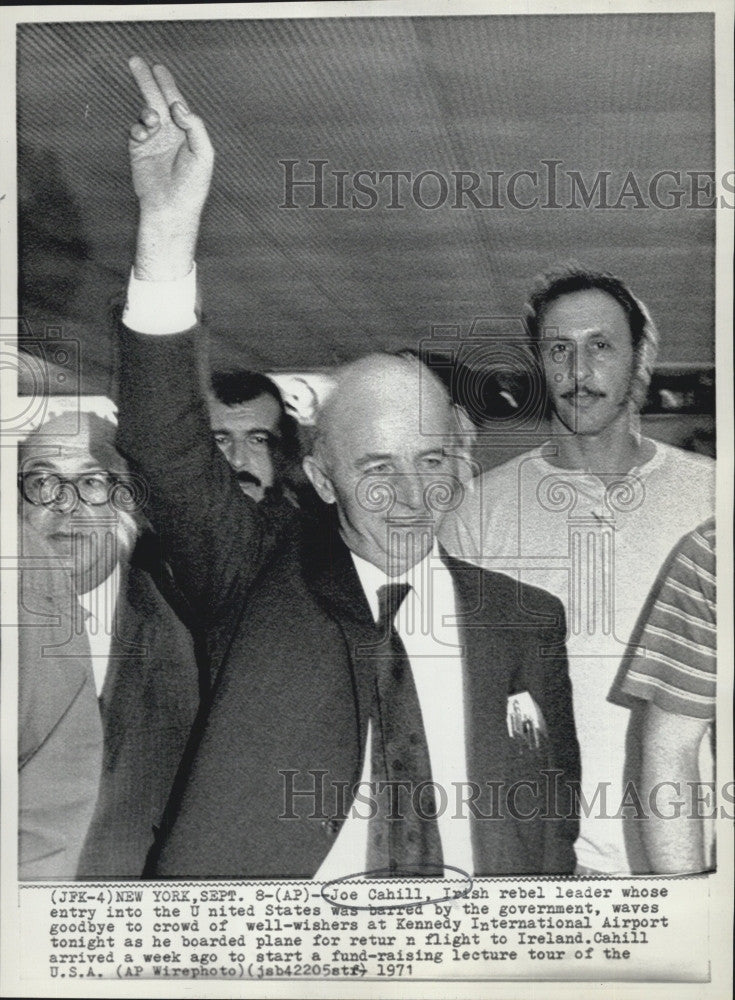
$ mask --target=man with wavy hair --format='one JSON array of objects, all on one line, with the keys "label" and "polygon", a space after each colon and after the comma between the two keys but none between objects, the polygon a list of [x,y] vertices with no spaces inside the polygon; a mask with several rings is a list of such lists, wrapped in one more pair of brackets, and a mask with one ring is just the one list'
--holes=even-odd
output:
[{"label": "man with wavy hair", "polygon": [[473,483],[461,507],[445,520],[440,537],[450,553],[488,568],[500,569],[556,594],[565,604],[576,723],[582,755],[581,830],[576,845],[579,873],[621,874],[647,870],[635,823],[623,822],[640,814],[636,787],[625,782],[635,777],[628,709],[608,697],[635,622],[664,559],[676,540],[712,513],[714,498],[713,461],[640,435],[639,411],[645,401],[659,339],[646,307],[619,278],[573,266],[545,275],[526,306],[526,328],[541,372],[549,420],[549,437],[542,445],[492,469]]}]

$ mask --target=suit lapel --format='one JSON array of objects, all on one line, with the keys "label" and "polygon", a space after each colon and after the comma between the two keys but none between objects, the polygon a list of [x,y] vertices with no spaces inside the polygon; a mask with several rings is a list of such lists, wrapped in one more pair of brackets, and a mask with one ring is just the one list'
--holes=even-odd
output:
[{"label": "suit lapel", "polygon": [[[482,790],[477,806],[480,813],[486,816],[492,814],[497,807],[487,782],[508,782],[507,698],[513,687],[513,660],[510,634],[504,626],[503,614],[492,587],[492,576],[477,567],[447,559],[455,584],[459,634],[464,653],[464,699],[468,779]],[[506,870],[512,845],[508,842],[507,820],[496,821],[471,817],[471,833],[475,870],[479,872]]]},{"label": "suit lapel", "polygon": [[122,574],[114,619],[115,625],[110,648],[108,667],[102,694],[102,715],[105,734],[105,767],[113,769],[124,737],[129,727],[129,719],[139,725],[143,713],[148,674],[154,666],[151,655],[159,619],[150,581],[137,565],[133,564]]},{"label": "suit lapel", "polygon": [[447,559],[455,584],[458,630],[463,652],[464,701],[467,732],[466,739],[469,775],[486,775],[497,768],[498,732],[506,733],[506,701],[510,683],[506,632],[500,626],[498,611],[490,591],[491,578],[479,568]]},{"label": "suit lapel", "polygon": [[302,553],[303,573],[309,587],[318,601],[340,628],[344,637],[353,674],[353,686],[358,712],[358,723],[361,749],[365,746],[367,727],[373,695],[373,672],[368,653],[375,645],[378,637],[373,617],[349,551],[332,525],[323,535],[316,551],[312,545]]}]

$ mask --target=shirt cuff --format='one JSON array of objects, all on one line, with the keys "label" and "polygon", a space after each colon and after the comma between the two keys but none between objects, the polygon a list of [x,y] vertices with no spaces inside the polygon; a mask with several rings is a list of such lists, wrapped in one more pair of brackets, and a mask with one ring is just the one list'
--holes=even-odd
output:
[{"label": "shirt cuff", "polygon": [[127,298],[122,320],[126,327],[138,333],[156,335],[170,335],[191,329],[197,323],[196,308],[196,263],[184,278],[165,281],[150,281],[137,279],[132,269],[128,285]]}]

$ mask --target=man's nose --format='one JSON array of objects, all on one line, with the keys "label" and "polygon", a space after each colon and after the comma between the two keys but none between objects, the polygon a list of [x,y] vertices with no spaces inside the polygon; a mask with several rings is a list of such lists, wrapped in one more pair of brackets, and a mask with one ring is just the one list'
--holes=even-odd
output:
[{"label": "man's nose", "polygon": [[252,457],[248,443],[245,441],[234,441],[231,446],[227,455],[230,466],[237,471],[243,470],[252,471],[251,468]]},{"label": "man's nose", "polygon": [[591,373],[591,368],[590,359],[586,350],[582,347],[576,347],[572,353],[573,376],[576,383],[583,384],[587,381]]},{"label": "man's nose", "polygon": [[52,498],[41,506],[45,515],[52,519],[69,518],[76,514],[84,505],[78,490],[72,483],[65,483],[57,490]]},{"label": "man's nose", "polygon": [[398,498],[401,504],[414,512],[425,512],[425,491],[426,485],[419,475],[407,474],[401,477],[398,493]]}]

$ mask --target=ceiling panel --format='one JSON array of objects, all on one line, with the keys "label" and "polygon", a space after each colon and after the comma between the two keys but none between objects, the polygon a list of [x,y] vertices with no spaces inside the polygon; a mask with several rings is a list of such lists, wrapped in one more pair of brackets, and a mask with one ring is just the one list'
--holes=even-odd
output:
[{"label": "ceiling panel", "polygon": [[[657,170],[712,170],[714,161],[713,18],[706,14],[669,14],[183,22],[25,25],[18,30],[18,87],[20,306],[30,342],[50,326],[80,339],[84,390],[107,392],[113,364],[111,313],[124,285],[134,244],[135,206],[127,175],[126,130],[140,104],[125,62],[133,52],[170,65],[190,103],[207,120],[217,152],[216,171],[198,256],[214,361],[283,370],[328,365],[376,347],[416,346],[435,324],[470,324],[474,316],[518,316],[534,275],[562,260],[576,259],[620,274],[649,305],[662,330],[662,360],[676,363],[713,360],[714,272],[714,213],[686,205],[668,210],[651,206],[646,185]],[[296,177],[308,176],[310,159],[326,159],[324,201],[336,205],[335,171],[434,171],[452,185],[455,171],[473,171],[481,177],[480,202],[492,201],[487,171],[500,172],[501,207],[454,207],[453,192],[439,209],[420,208],[402,179],[398,191],[402,208],[393,209],[387,181],[374,208],[307,208],[310,192],[299,188],[296,208],[284,208],[287,159],[297,160]],[[597,171],[609,172],[609,202],[616,202],[627,173],[633,171],[648,203],[643,209],[624,198],[622,208],[516,208],[507,200],[507,179],[518,170],[538,171],[543,198],[544,161],[560,160],[557,199],[565,206],[572,198],[568,171],[578,171],[589,187]],[[420,188],[426,201],[437,197],[436,177]],[[527,179],[516,187],[520,199],[532,196]]]}]

